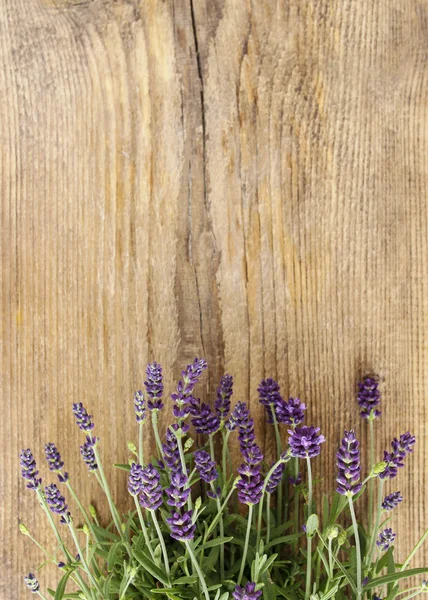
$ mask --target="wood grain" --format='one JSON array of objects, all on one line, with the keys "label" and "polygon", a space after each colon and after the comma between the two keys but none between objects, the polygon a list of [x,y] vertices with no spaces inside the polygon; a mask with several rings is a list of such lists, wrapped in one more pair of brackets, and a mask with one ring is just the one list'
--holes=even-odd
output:
[{"label": "wood grain", "polygon": [[[27,598],[21,577],[43,561],[39,551],[17,532],[20,521],[44,544],[53,542],[32,496],[18,476],[18,452],[31,446],[42,467],[44,442],[57,442],[85,500],[95,499],[104,515],[105,506],[78,456],[82,437],[71,419],[71,401],[84,401],[95,420],[106,464],[127,459],[126,442],[136,437],[131,394],[142,385],[146,361],[155,359],[163,363],[167,389],[171,389],[184,363],[203,354],[211,367],[199,393],[211,399],[223,371],[235,374],[235,398],[249,401],[268,458],[273,454],[273,439],[257,400],[257,384],[263,376],[278,377],[285,395],[300,395],[309,405],[309,422],[320,425],[329,442],[315,467],[325,489],[333,487],[335,446],[343,428],[357,424],[364,443],[367,435],[358,418],[354,400],[355,382],[367,370],[381,373],[384,410],[377,436],[378,456],[393,436],[409,429],[418,437],[417,449],[391,490],[400,489],[406,500],[394,520],[403,557],[428,521],[423,494],[427,456],[428,320],[428,4],[427,0],[307,0],[247,0],[0,0],[1,186],[1,399],[0,454],[1,599]],[[130,506],[123,474],[110,472],[112,487],[123,508]],[[41,572],[42,586],[54,583],[57,573]],[[428,560],[428,550],[415,563]]]}]

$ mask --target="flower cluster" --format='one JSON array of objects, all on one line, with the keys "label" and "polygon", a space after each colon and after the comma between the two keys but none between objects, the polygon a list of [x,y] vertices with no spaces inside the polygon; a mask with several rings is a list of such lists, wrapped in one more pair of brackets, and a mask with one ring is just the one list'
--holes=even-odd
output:
[{"label": "flower cluster", "polygon": [[399,439],[395,438],[391,443],[392,451],[390,452],[384,451],[384,462],[386,463],[386,467],[383,472],[378,475],[382,479],[391,479],[397,476],[398,469],[404,467],[404,460],[407,455],[413,451],[413,447],[416,441],[415,437],[408,432],[401,435]]},{"label": "flower cluster", "polygon": [[189,425],[183,423],[181,427],[176,423],[175,423],[169,427],[166,432],[166,442],[162,446],[164,462],[173,473],[178,470],[182,470],[181,460],[179,450],[177,439],[177,432],[182,435],[185,435],[189,430]]},{"label": "flower cluster", "polygon": [[36,466],[36,462],[32,453],[30,449],[26,449],[21,451],[20,456],[20,461],[21,471],[22,477],[28,481],[27,487],[30,489],[36,490],[40,488],[42,482],[42,478],[36,478],[39,473]]},{"label": "flower cluster", "polygon": [[217,415],[223,423],[229,414],[231,403],[231,398],[233,391],[233,376],[226,374],[221,377],[219,388],[218,386],[217,391],[217,395],[215,403],[215,410]]},{"label": "flower cluster", "polygon": [[278,383],[272,378],[265,379],[267,380],[262,380],[257,390],[259,393],[259,399],[260,403],[264,406],[266,410],[267,418],[268,423],[273,423],[277,405],[284,401],[280,393],[280,387]]},{"label": "flower cluster", "polygon": [[71,518],[65,498],[61,493],[55,483],[45,487],[45,496],[46,502],[49,508],[52,512],[61,516],[60,522],[64,524],[68,524],[71,522]]},{"label": "flower cluster", "polygon": [[98,466],[95,455],[94,448],[98,440],[96,437],[86,436],[86,441],[80,448],[81,456],[89,471],[94,471],[98,469]]},{"label": "flower cluster", "polygon": [[235,589],[232,594],[234,600],[259,600],[262,596],[262,590],[256,591],[256,584],[252,582],[248,582],[244,587],[237,585]]},{"label": "flower cluster", "polygon": [[139,497],[139,501],[140,505],[149,510],[155,510],[161,506],[163,502],[162,491],[162,487],[160,484],[160,475],[158,470],[150,462],[146,467],[142,468],[140,473],[141,479],[141,487]]},{"label": "flower cluster", "polygon": [[142,390],[140,390],[134,393],[134,408],[136,420],[139,423],[143,423],[146,418],[146,405]]},{"label": "flower cluster", "polygon": [[383,510],[390,511],[397,507],[399,503],[403,502],[403,497],[402,497],[400,492],[394,492],[385,497],[381,505]]},{"label": "flower cluster", "polygon": [[396,534],[392,532],[392,528],[387,528],[380,533],[376,543],[380,551],[381,551],[385,552],[391,546],[394,541],[396,537]]},{"label": "flower cluster", "polygon": [[337,459],[338,475],[337,480],[337,490],[340,494],[351,496],[357,493],[361,490],[360,475],[361,471],[360,462],[360,454],[359,445],[355,433],[352,429],[351,431],[346,431],[340,447],[336,455]]},{"label": "flower cluster", "polygon": [[94,424],[92,421],[92,415],[89,415],[86,410],[82,403],[73,403],[73,411],[76,421],[76,423],[81,430],[86,431],[90,431],[94,428]]},{"label": "flower cluster", "polygon": [[377,408],[380,403],[381,394],[379,390],[379,381],[377,377],[366,376],[362,381],[358,383],[358,391],[357,398],[358,404],[362,410],[361,409],[360,415],[366,419],[373,419],[378,417],[381,415],[381,411]]},{"label": "flower cluster", "polygon": [[289,442],[292,456],[299,458],[313,458],[320,454],[321,448],[321,444],[325,442],[325,437],[320,433],[320,428],[304,426],[287,431],[290,435]]},{"label": "flower cluster", "polygon": [[163,384],[162,367],[155,362],[147,365],[146,373],[147,379],[144,383],[148,397],[149,397],[147,404],[150,411],[163,409],[162,395],[164,387]]},{"label": "flower cluster", "polygon": [[207,368],[207,362],[203,359],[195,358],[193,362],[186,367],[182,372],[182,378],[177,385],[176,392],[171,395],[172,400],[174,401],[173,412],[174,416],[178,419],[185,419],[190,413],[189,403],[192,397],[192,393],[195,386],[199,380],[203,371]]}]

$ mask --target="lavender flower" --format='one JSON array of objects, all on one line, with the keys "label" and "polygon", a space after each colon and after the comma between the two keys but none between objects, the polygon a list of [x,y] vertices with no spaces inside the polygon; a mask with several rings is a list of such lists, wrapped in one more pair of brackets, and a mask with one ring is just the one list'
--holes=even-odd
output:
[{"label": "lavender flower", "polygon": [[402,497],[400,492],[393,492],[385,497],[382,503],[382,509],[388,511],[392,510],[397,507],[399,503],[403,502],[403,497]]},{"label": "lavender flower", "polygon": [[287,430],[290,435],[289,442],[291,450],[291,454],[293,457],[304,458],[312,458],[320,454],[320,447],[321,443],[325,442],[325,437],[321,434],[319,434],[320,428],[304,426],[300,428],[298,427],[294,430]]},{"label": "lavender flower", "polygon": [[160,484],[160,475],[156,468],[151,463],[141,470],[142,489],[139,498],[140,505],[147,509],[155,510],[161,506],[163,500],[162,497],[162,488]]},{"label": "lavender flower", "polygon": [[396,538],[396,534],[392,532],[392,528],[387,528],[380,533],[378,539],[376,543],[379,549],[384,552],[384,551],[389,550],[388,549],[395,539]]},{"label": "lavender flower", "polygon": [[225,425],[228,431],[232,431],[236,429],[236,427],[245,422],[249,420],[249,411],[246,403],[239,401],[236,405],[229,418]]},{"label": "lavender flower", "polygon": [[221,489],[218,485],[215,489],[216,490],[209,490],[206,492],[208,497],[212,498],[212,499],[216,500],[221,498]]},{"label": "lavender flower", "polygon": [[32,592],[33,593],[38,593],[40,589],[40,587],[39,583],[34,574],[30,572],[27,576],[24,577],[24,582],[28,590]]},{"label": "lavender flower", "polygon": [[220,418],[213,412],[208,404],[202,403],[200,407],[199,413],[193,418],[191,420],[197,434],[205,434],[210,435],[216,432],[220,427]]},{"label": "lavender flower", "polygon": [[52,512],[61,516],[60,522],[64,524],[71,524],[71,519],[70,512],[67,511],[68,507],[65,498],[61,493],[55,483],[45,487],[45,496],[46,502],[48,506]]},{"label": "lavender flower", "polygon": [[290,397],[288,401],[281,399],[276,405],[276,414],[278,422],[293,426],[294,427],[302,423],[304,419],[304,412],[306,409],[306,405],[301,402],[299,398],[294,398]]},{"label": "lavender flower", "polygon": [[398,469],[404,467],[404,460],[407,454],[413,452],[413,447],[416,441],[415,437],[408,432],[401,435],[399,440],[396,438],[391,442],[392,452],[384,451],[384,460],[387,464],[385,470],[378,475],[382,480],[387,478],[392,479],[398,474]]},{"label": "lavender flower", "polygon": [[56,447],[53,443],[49,443],[45,445],[45,453],[46,459],[48,463],[49,469],[52,471],[58,471],[62,469],[64,463],[61,459],[60,453]]},{"label": "lavender flower", "polygon": [[363,381],[358,383],[358,389],[357,400],[358,404],[362,410],[360,413],[361,417],[368,419],[373,419],[378,417],[381,415],[381,411],[376,408],[380,403],[381,394],[378,388],[379,384],[379,381],[377,377],[366,376]]},{"label": "lavender flower", "polygon": [[137,463],[132,463],[128,479],[128,489],[129,493],[133,496],[137,496],[142,490],[143,486],[143,466]]},{"label": "lavender flower", "polygon": [[262,590],[255,591],[256,584],[252,582],[248,582],[244,587],[237,585],[234,590],[232,594],[234,600],[257,600],[261,598],[262,594]]},{"label": "lavender flower", "polygon": [[160,410],[163,406],[162,400],[162,395],[164,387],[163,385],[162,366],[155,362],[151,364],[148,364],[146,369],[147,381],[144,382],[149,399],[147,403],[149,410]]},{"label": "lavender flower", "polygon": [[140,390],[135,392],[134,397],[134,407],[135,415],[137,423],[141,423],[145,421],[146,417],[146,405],[142,390]]},{"label": "lavender flower", "polygon": [[[176,422],[167,429],[166,434],[166,442],[162,446],[163,454],[163,458],[165,463],[169,468],[172,471],[182,470],[181,460],[180,457],[177,440],[176,436],[174,432],[178,431],[180,427]],[[182,424],[181,429],[183,435],[187,433],[189,429],[189,425]]]},{"label": "lavender flower", "polygon": [[167,504],[177,508],[181,508],[187,501],[189,497],[191,491],[188,485],[188,477],[181,472],[177,471],[171,474],[171,485],[165,490],[167,497]]},{"label": "lavender flower", "polygon": [[238,469],[240,477],[236,485],[238,492],[238,498],[240,502],[250,505],[258,504],[262,496],[263,482],[259,471],[259,467],[255,467],[247,464],[242,464]]},{"label": "lavender flower", "polygon": [[267,415],[267,419],[268,423],[273,423],[277,404],[283,400],[283,399],[280,393],[280,387],[278,383],[272,378],[265,379],[267,380],[262,380],[257,390],[259,393],[259,400],[261,404],[265,407]]},{"label": "lavender flower", "polygon": [[177,385],[176,392],[171,395],[172,400],[176,403],[173,408],[173,413],[176,418],[183,419],[189,414],[188,404],[192,395],[193,390],[202,373],[207,367],[206,360],[195,358],[192,364],[188,365],[182,372],[182,380],[179,380]]},{"label": "lavender flower", "polygon": [[28,481],[27,488],[31,489],[36,490],[40,487],[42,480],[41,478],[36,478],[39,472],[36,467],[36,462],[32,453],[30,449],[26,449],[21,451],[20,456],[20,461],[21,471],[22,477]]},{"label": "lavender flower", "polygon": [[275,491],[282,479],[284,473],[285,467],[285,463],[280,463],[272,473],[266,486],[266,492],[271,494]]},{"label": "lavender flower", "polygon": [[215,403],[215,410],[217,415],[221,420],[223,422],[229,414],[231,402],[230,401],[233,391],[233,376],[226,374],[221,377],[219,388],[218,386],[217,391],[217,397]]},{"label": "lavender flower", "polygon": [[171,537],[179,541],[193,540],[196,527],[193,523],[192,519],[193,515],[193,511],[188,511],[181,514],[177,512],[172,512],[171,516],[168,518],[166,520],[170,528],[171,534],[170,532]]},{"label": "lavender flower", "polygon": [[300,485],[302,481],[302,477],[300,472],[299,472],[296,477],[289,476],[289,481],[291,485],[295,486]]},{"label": "lavender flower", "polygon": [[362,484],[359,482],[361,473],[359,444],[356,438],[355,432],[353,430],[346,431],[341,443],[339,450],[336,454],[338,471],[337,484],[337,492],[343,495],[350,496],[357,494],[361,490]]},{"label": "lavender flower", "polygon": [[76,424],[78,425],[80,429],[86,431],[90,431],[94,428],[94,424],[92,422],[92,415],[88,414],[82,403],[73,403],[73,412],[76,420]]},{"label": "lavender flower", "polygon": [[242,420],[239,424],[239,432],[238,437],[240,444],[241,452],[244,452],[246,448],[250,447],[255,443],[254,420],[251,418],[247,418],[246,420]]},{"label": "lavender flower", "polygon": [[98,438],[94,437],[86,436],[86,441],[81,447],[80,445],[80,450],[83,460],[88,467],[89,471],[93,471],[99,468],[98,467],[96,460],[95,454],[93,448],[98,440]]},{"label": "lavender flower", "polygon": [[208,483],[215,481],[218,477],[218,474],[215,463],[207,452],[202,450],[199,450],[194,453],[195,466],[202,480]]}]

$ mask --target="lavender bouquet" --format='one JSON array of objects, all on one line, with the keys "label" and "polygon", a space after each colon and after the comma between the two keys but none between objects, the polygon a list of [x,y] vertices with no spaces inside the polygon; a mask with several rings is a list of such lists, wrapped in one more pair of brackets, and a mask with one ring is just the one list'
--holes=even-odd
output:
[{"label": "lavender bouquet", "polygon": [[[306,406],[297,398],[283,399],[278,383],[272,379],[262,381],[257,391],[276,439],[277,455],[274,464],[267,464],[254,434],[254,422],[245,403],[237,402],[231,410],[233,379],[229,374],[222,376],[213,408],[199,400],[193,393],[208,364],[197,358],[185,368],[170,401],[174,418],[162,442],[158,430],[158,418],[164,409],[162,368],[158,363],[148,364],[145,392],[137,391],[134,400],[139,443],[129,443],[130,464],[114,466],[127,472],[129,492],[136,509],[121,515],[112,497],[101,459],[99,438],[93,435],[94,421],[80,402],[73,405],[75,421],[86,437],[80,449],[82,459],[108,500],[112,521],[103,528],[93,506],[83,507],[55,444],[45,444],[46,462],[59,481],[43,486],[32,451],[23,449],[20,459],[23,479],[36,495],[58,543],[55,549],[49,552],[36,541],[22,523],[19,530],[34,541],[45,555],[45,563],[55,563],[63,574],[55,590],[42,591],[35,574],[30,573],[23,579],[28,589],[42,598],[116,599],[227,600],[273,600],[277,598],[315,600],[354,598],[393,599],[399,594],[407,600],[428,589],[427,580],[402,591],[401,582],[427,572],[428,568],[408,568],[413,556],[428,536],[427,530],[403,564],[394,559],[395,534],[389,525],[390,514],[403,500],[399,490],[384,494],[384,485],[395,478],[412,451],[416,440],[408,431],[393,439],[381,462],[374,462],[374,425],[381,413],[379,383],[376,377],[366,377],[358,386],[357,399],[362,418],[369,424],[369,472],[362,474],[359,443],[355,431],[345,431],[337,451],[337,490],[333,496],[324,495],[321,508],[315,506],[313,490],[313,463],[323,450],[325,439],[318,427],[304,425]],[[143,440],[146,427],[153,427],[157,456],[145,457]],[[229,445],[237,436],[242,462],[234,473],[230,458]],[[206,442],[195,451],[190,428]],[[359,498],[368,491],[368,511]],[[282,445],[281,429],[289,436],[287,446]],[[65,544],[64,537],[73,540],[72,548]],[[222,447],[217,461],[216,446]],[[359,523],[355,512],[364,518]],[[69,511],[68,498],[74,505]]]}]

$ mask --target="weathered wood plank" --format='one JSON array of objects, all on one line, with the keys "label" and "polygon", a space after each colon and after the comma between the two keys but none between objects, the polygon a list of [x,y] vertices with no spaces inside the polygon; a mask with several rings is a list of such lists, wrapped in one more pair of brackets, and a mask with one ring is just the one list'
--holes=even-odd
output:
[{"label": "weathered wood plank", "polygon": [[[80,462],[78,447],[82,437],[71,421],[71,401],[83,400],[94,415],[106,464],[127,459],[126,441],[135,438],[131,393],[143,384],[145,363],[153,358],[163,363],[167,387],[171,389],[183,365],[195,355],[205,355],[211,370],[199,393],[212,398],[221,372],[234,373],[236,398],[249,401],[268,457],[273,455],[273,439],[257,401],[257,385],[262,376],[278,377],[285,394],[299,395],[309,404],[309,420],[321,426],[330,443],[315,469],[333,486],[334,450],[342,429],[355,423],[354,382],[367,370],[377,370],[384,379],[384,415],[379,423],[378,455],[392,437],[410,428],[418,437],[418,447],[396,484],[406,498],[396,522],[404,555],[428,519],[420,492],[428,449],[426,432],[428,281],[427,139],[428,109],[428,2],[327,0],[260,2],[96,0],[0,0],[1,184],[1,376],[3,420],[0,426],[1,476],[0,528],[3,533],[1,598],[25,598],[21,576],[41,562],[41,555],[16,530],[21,519],[43,544],[53,541],[38,513],[35,499],[18,478],[18,451],[31,445],[41,465],[44,442],[56,441],[85,499],[99,500],[97,489]],[[128,505],[124,475],[111,474],[112,488],[124,507]],[[45,584],[57,574],[48,570],[40,579]]]}]

